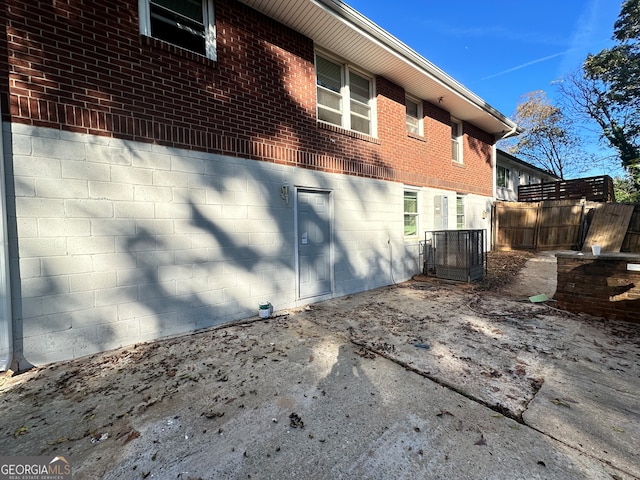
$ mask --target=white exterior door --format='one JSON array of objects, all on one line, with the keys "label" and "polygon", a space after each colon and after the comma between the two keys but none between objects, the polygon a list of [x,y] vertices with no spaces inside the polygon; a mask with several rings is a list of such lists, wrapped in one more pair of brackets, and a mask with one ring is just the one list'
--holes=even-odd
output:
[{"label": "white exterior door", "polygon": [[299,299],[330,294],[332,290],[331,265],[331,220],[330,193],[325,191],[297,190],[297,226],[296,230],[298,259],[298,270],[297,274]]}]

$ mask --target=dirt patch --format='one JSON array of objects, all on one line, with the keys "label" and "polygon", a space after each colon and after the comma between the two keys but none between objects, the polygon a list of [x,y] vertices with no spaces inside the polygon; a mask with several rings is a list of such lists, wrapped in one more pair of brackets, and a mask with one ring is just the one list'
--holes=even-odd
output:
[{"label": "dirt patch", "polygon": [[477,290],[492,291],[497,291],[505,286],[513,283],[519,273],[529,260],[534,257],[533,253],[526,251],[499,251],[495,252],[488,252],[487,257],[487,274],[484,280],[476,284]]},{"label": "dirt patch", "polygon": [[[165,438],[169,433],[190,438],[224,436],[235,422],[254,416],[250,412],[258,410],[267,430],[272,419],[293,428],[307,426],[307,418],[293,417],[295,405],[323,397],[332,389],[331,377],[319,373],[339,370],[330,346],[323,343],[329,333],[356,351],[353,366],[383,356],[518,421],[550,371],[567,363],[620,376],[640,376],[640,330],[637,325],[566,313],[545,304],[532,304],[500,293],[516,277],[516,266],[521,265],[530,254],[510,253],[490,256],[490,275],[485,283],[478,285],[456,284],[430,279],[416,280],[320,303],[264,321],[254,320],[168,340],[135,346],[37,369],[0,381],[3,416],[0,446],[5,455],[35,455],[60,454],[72,457],[81,479],[101,476],[119,462],[123,449],[144,444],[135,478],[145,478],[162,453],[162,445],[149,442],[149,438]],[[247,440],[227,436],[229,462],[242,458]],[[323,379],[320,387],[299,391],[307,378],[316,376]],[[267,454],[274,455],[285,447],[274,444]],[[188,422],[193,430],[187,433],[177,427]],[[572,399],[557,398],[560,408]],[[264,398],[271,398],[270,406],[266,411]],[[286,364],[286,373],[276,373]],[[276,413],[288,412],[281,419]]]}]

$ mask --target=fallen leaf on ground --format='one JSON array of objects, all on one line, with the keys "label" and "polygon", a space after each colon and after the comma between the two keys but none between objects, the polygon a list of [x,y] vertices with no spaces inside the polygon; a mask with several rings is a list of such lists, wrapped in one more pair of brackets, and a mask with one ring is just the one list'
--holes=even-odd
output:
[{"label": "fallen leaf on ground", "polygon": [[563,406],[567,408],[571,408],[570,405],[564,402],[560,399],[556,398],[550,400],[552,403],[559,406]]},{"label": "fallen leaf on ground", "polygon": [[136,438],[139,438],[141,433],[135,430],[132,430],[126,438],[124,442],[124,444],[125,444]]},{"label": "fallen leaf on ground", "polygon": [[476,445],[487,445],[486,441],[482,433],[480,439],[479,439],[473,444]]},{"label": "fallen leaf on ground", "polygon": [[299,415],[298,415],[294,412],[294,413],[290,414],[289,419],[290,417],[290,426],[294,428],[302,428],[304,427],[304,423]]},{"label": "fallen leaf on ground", "polygon": [[448,415],[453,417],[454,415],[450,412],[446,410],[440,410],[440,411],[436,416],[440,417]]},{"label": "fallen leaf on ground", "polygon": [[54,445],[66,442],[67,440],[67,438],[65,437],[61,437],[55,440],[51,441],[48,442],[49,445]]},{"label": "fallen leaf on ground", "polygon": [[206,412],[203,412],[202,415],[206,417],[208,419],[218,418],[224,416],[224,412],[210,411]]}]

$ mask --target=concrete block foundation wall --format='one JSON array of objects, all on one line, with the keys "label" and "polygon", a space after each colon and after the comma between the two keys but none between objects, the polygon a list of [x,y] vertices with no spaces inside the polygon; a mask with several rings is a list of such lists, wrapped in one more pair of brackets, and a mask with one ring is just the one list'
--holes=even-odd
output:
[{"label": "concrete block foundation wall", "polygon": [[[17,369],[62,360],[200,329],[256,314],[259,302],[270,301],[277,310],[316,301],[296,299],[294,187],[330,190],[333,209],[333,297],[403,281],[420,271],[418,242],[403,238],[403,184],[316,171],[284,165],[18,124],[4,124],[14,329]],[[432,219],[433,197],[447,191],[423,188],[420,193],[421,216]],[[293,188],[288,205],[279,195],[284,180]],[[491,198],[470,195],[470,205],[487,205]],[[455,197],[450,198],[451,219],[455,218]],[[431,228],[425,219],[423,228]]]},{"label": "concrete block foundation wall", "polygon": [[555,298],[561,308],[578,313],[585,313],[610,319],[622,320],[640,323],[640,255],[628,253],[607,253],[596,256],[590,254],[580,255],[576,253],[561,253],[556,255],[557,259],[557,287]]}]

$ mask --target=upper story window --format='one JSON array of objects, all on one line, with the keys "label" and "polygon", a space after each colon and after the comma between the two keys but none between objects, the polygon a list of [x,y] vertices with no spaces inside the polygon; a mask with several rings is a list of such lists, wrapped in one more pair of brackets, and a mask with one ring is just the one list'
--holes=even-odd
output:
[{"label": "upper story window", "polygon": [[423,133],[422,124],[423,126],[422,116],[422,102],[410,97],[406,97],[405,103],[406,105],[406,126],[408,132],[417,135],[422,135]]},{"label": "upper story window", "polygon": [[498,165],[496,169],[496,173],[497,177],[496,179],[496,183],[498,187],[507,188],[509,187],[509,173],[510,175],[509,169],[502,166]]},{"label": "upper story window", "polygon": [[213,0],[139,0],[140,33],[166,42],[207,57],[216,60],[215,30]]},{"label": "upper story window", "polygon": [[338,63],[316,54],[317,102],[317,114],[318,120],[369,135],[373,135],[372,107],[373,101],[373,80],[355,71],[347,65]]},{"label": "upper story window", "polygon": [[451,129],[452,151],[452,159],[454,162],[463,163],[463,158],[462,154],[463,150],[462,148],[463,132],[462,123],[458,120],[451,118]]}]

